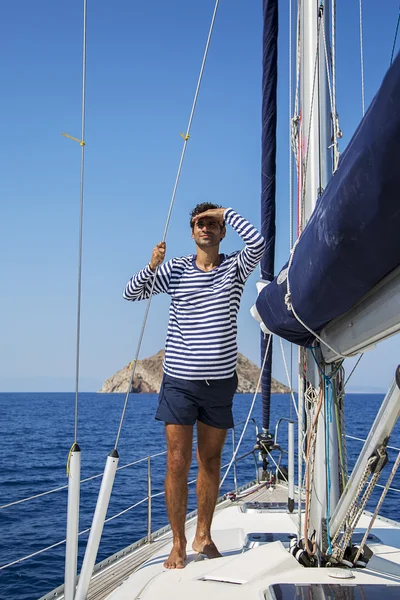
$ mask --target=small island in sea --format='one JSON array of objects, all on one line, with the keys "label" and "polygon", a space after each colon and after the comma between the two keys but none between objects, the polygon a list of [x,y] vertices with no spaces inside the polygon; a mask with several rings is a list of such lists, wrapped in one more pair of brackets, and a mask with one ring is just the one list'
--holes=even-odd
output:
[{"label": "small island in sea", "polygon": [[[151,357],[143,359],[138,361],[136,366],[134,379],[131,391],[133,393],[159,393],[163,373],[162,366],[164,354],[164,350],[160,350],[158,353]],[[237,364],[238,384],[237,393],[242,393],[246,394],[255,392],[261,368],[239,353]],[[131,362],[105,381],[99,393],[126,393],[131,374],[132,364]],[[272,378],[271,387],[271,393],[276,394],[280,394],[289,393],[289,388]]]}]

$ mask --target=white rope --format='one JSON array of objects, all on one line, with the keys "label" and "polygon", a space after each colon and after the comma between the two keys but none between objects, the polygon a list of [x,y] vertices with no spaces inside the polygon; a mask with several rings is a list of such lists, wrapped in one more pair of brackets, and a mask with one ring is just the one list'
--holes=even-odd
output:
[{"label": "white rope", "polygon": [[363,42],[363,23],[362,4],[362,0],[359,0],[360,30],[360,51],[361,73],[361,85],[362,107],[362,115],[364,116],[365,112],[365,108],[364,85],[364,65]]},{"label": "white rope", "polygon": [[[163,235],[162,242],[164,242],[166,238],[172,211],[175,201],[176,194],[179,182],[188,141],[190,136],[190,132],[197,102],[206,61],[219,3],[219,0],[216,0],[209,30],[200,70],[189,119],[186,133],[183,137],[184,141],[174,186],[168,212]],[[150,292],[150,296],[148,300],[135,356],[132,367],[130,380],[127,391],[115,443],[115,449],[117,449],[128,402],[137,362],[139,355],[150,308],[155,283],[158,270],[157,267],[153,280]]]},{"label": "white rope", "polygon": [[288,266],[287,271],[287,293],[285,296],[285,303],[288,309],[292,312],[294,316],[300,324],[312,334],[319,342],[323,344],[335,354],[336,356],[344,359],[349,357],[340,353],[332,347],[325,341],[314,331],[303,322],[296,312],[293,306],[291,294],[289,275],[293,259],[295,249],[297,245],[300,238],[298,238],[295,243],[291,252]]},{"label": "white rope", "polygon": [[240,437],[238,443],[228,467],[222,479],[219,487],[221,488],[235,460],[242,441],[252,414],[257,395],[259,391],[259,388],[261,381],[263,371],[268,353],[272,337],[270,334],[269,337],[262,364],[259,377],[256,388],[246,421]]}]

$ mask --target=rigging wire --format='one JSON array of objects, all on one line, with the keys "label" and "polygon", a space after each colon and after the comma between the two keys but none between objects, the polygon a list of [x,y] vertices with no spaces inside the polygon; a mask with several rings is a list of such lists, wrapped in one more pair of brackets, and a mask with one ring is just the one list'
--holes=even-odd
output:
[{"label": "rigging wire", "polygon": [[394,54],[397,38],[400,22],[400,5],[399,7],[399,13],[396,27],[394,40],[392,49],[390,61],[390,66],[392,63]]},{"label": "rigging wire", "polygon": [[365,104],[364,81],[364,64],[363,41],[363,17],[362,0],[359,0],[359,10],[360,22],[359,26],[360,30],[360,51],[361,73],[361,84],[362,106],[362,114],[364,117],[365,111]]},{"label": "rigging wire", "polygon": [[[190,132],[195,111],[209,48],[217,12],[220,0],[216,0],[209,30],[199,75],[193,101],[187,128],[185,134],[181,134],[184,141],[170,203],[162,239],[163,243],[166,238],[173,207],[179,182],[184,159],[187,147],[187,143],[190,137]],[[132,369],[118,430],[114,448],[117,449],[129,398],[137,363],[146,326],[156,279],[158,270],[157,268],[154,276],[146,309],[134,359],[132,362]]]},{"label": "rigging wire", "polygon": [[220,490],[235,460],[242,441],[252,414],[252,413],[259,389],[263,372],[272,338],[273,336],[269,334],[267,345],[264,356],[256,388],[250,408],[241,434],[236,448],[233,454],[232,458],[224,475],[220,483]]},{"label": "rigging wire", "polygon": [[[333,172],[335,172],[337,168],[339,155],[338,146],[338,139],[340,136],[340,131],[338,131],[338,122],[336,112],[336,105],[335,94],[336,94],[333,82],[333,75],[331,83],[331,72],[329,68],[329,59],[324,22],[322,20],[322,29],[324,45],[325,66],[326,66],[327,79],[331,111],[332,122],[333,144],[329,147],[333,147]],[[333,61],[331,56],[331,68],[333,73]]]},{"label": "rigging wire", "polygon": [[358,359],[356,363],[346,380],[344,386],[346,386],[352,375],[357,367],[363,356],[363,354],[361,354]]},{"label": "rigging wire", "polygon": [[83,217],[84,195],[84,177],[85,155],[85,120],[86,98],[86,67],[87,45],[87,0],[83,1],[83,42],[82,65],[82,85],[81,108],[81,138],[78,139],[66,133],[62,133],[63,136],[79,143],[81,147],[80,182],[79,221],[78,265],[77,286],[77,313],[76,336],[75,376],[75,399],[74,422],[74,443],[70,451],[69,460],[73,448],[77,441],[78,421],[79,383],[80,351],[81,302],[82,276],[83,235]]},{"label": "rigging wire", "polygon": [[[309,119],[309,123],[307,137],[307,144],[305,160],[304,169],[304,173],[302,189],[302,207],[304,204],[306,190],[307,172],[310,144],[312,121],[313,109],[314,105],[315,91],[317,75],[317,70],[319,53],[320,37],[320,31],[322,19],[322,12],[320,11],[318,19],[317,30],[317,44],[314,67],[312,90],[310,112]],[[294,250],[296,243],[295,244],[292,250]]]}]

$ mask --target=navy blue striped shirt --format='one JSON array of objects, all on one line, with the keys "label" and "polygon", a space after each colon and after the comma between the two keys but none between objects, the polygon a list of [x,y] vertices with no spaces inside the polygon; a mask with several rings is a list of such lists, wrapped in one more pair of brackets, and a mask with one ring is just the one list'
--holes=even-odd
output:
[{"label": "navy blue striped shirt", "polygon": [[[228,207],[224,214],[225,221],[239,234],[246,244],[244,249],[228,255],[221,254],[219,266],[207,272],[200,270],[196,264],[196,255],[174,258],[161,265],[157,271],[153,294],[168,293],[171,297],[169,320],[165,349],[164,370],[170,376],[190,380],[221,379],[233,377],[237,360],[237,315],[245,282],[260,260],[265,247],[264,239],[252,225],[232,209]],[[123,294],[125,299],[134,301],[149,298],[155,274],[147,265],[129,280]]]}]

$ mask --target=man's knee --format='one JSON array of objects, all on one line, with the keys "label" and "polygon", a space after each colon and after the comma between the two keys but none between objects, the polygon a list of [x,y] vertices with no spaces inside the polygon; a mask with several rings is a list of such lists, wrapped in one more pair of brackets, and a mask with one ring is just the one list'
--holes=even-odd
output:
[{"label": "man's knee", "polygon": [[198,464],[200,468],[204,468],[207,472],[219,471],[221,463],[221,451],[214,451],[212,454],[206,451],[202,451],[198,450],[197,454],[197,458]]},{"label": "man's knee", "polygon": [[167,464],[168,472],[175,475],[183,475],[187,476],[190,467],[191,461],[191,457],[187,456],[186,454],[179,450],[169,450],[167,458]]}]

